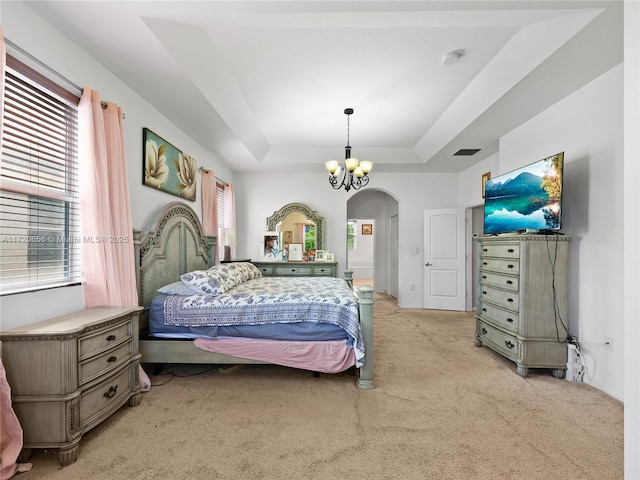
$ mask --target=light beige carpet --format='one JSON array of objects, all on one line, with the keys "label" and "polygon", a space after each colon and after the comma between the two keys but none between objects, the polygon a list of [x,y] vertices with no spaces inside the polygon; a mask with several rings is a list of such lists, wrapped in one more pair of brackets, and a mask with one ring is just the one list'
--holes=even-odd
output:
[{"label": "light beige carpet", "polygon": [[125,406],[104,423],[84,435],[76,464],[60,468],[55,450],[36,450],[31,459],[33,470],[14,477],[20,480],[127,479],[423,479],[623,479],[623,404],[588,385],[554,379],[548,371],[533,371],[527,379],[517,376],[514,364],[486,349],[473,346],[474,321],[471,313],[398,309],[393,298],[375,294],[375,390],[359,390],[350,375],[322,375],[315,379],[310,372],[275,366],[246,366],[225,374],[200,366],[172,368],[176,376],[151,376],[155,385],[136,408]]}]

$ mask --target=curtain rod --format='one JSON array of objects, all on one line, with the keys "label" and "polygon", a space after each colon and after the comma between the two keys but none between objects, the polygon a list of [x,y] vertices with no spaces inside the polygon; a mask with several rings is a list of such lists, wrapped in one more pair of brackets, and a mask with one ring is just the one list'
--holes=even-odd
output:
[{"label": "curtain rod", "polygon": [[14,43],[10,40],[5,37],[5,44],[9,47],[14,50],[22,56],[54,76],[61,80],[69,86],[76,90],[79,97],[82,95],[82,88],[61,74]]},{"label": "curtain rod", "polygon": [[[199,171],[207,173],[209,173],[212,171],[203,167],[199,167]],[[214,176],[216,180],[225,185],[228,185],[228,183],[216,176]]]}]

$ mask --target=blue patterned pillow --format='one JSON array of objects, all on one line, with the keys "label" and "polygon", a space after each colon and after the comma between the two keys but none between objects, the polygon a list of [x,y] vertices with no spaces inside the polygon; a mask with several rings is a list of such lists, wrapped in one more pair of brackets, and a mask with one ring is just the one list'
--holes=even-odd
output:
[{"label": "blue patterned pillow", "polygon": [[200,294],[209,295],[218,295],[227,291],[237,285],[241,284],[244,280],[238,272],[232,269],[216,267],[206,270],[200,270],[191,272],[184,274],[180,277],[185,286]]},{"label": "blue patterned pillow", "polygon": [[234,271],[238,273],[243,279],[245,281],[251,280],[257,278],[262,277],[262,273],[253,263],[247,262],[231,262],[233,263],[224,264],[214,268],[226,268]]}]

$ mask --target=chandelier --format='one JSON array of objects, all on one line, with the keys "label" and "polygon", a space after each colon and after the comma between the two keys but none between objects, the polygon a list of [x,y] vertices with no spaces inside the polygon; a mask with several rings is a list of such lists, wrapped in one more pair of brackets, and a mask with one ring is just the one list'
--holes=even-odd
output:
[{"label": "chandelier", "polygon": [[369,179],[368,175],[373,165],[371,161],[360,161],[356,158],[351,158],[351,147],[349,141],[349,116],[355,111],[351,108],[347,108],[343,111],[347,116],[347,144],[345,148],[345,164],[342,168],[337,160],[325,161],[325,167],[330,174],[329,179],[331,186],[335,189],[339,189],[343,186],[347,192],[353,187],[356,191],[369,183]]}]

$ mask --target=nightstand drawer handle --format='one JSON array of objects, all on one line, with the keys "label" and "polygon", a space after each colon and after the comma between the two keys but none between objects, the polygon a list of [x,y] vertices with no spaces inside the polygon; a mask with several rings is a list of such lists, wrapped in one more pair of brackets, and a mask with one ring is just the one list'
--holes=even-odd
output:
[{"label": "nightstand drawer handle", "polygon": [[105,339],[108,341],[114,341],[116,338],[116,336],[114,335],[110,335]]},{"label": "nightstand drawer handle", "polygon": [[507,340],[506,342],[505,340],[505,345],[510,349],[514,347],[516,345],[514,344],[509,340]]},{"label": "nightstand drawer handle", "polygon": [[482,312],[486,312],[487,311],[486,308],[482,308]]},{"label": "nightstand drawer handle", "polygon": [[109,389],[103,396],[110,399],[111,398],[116,395],[117,390],[118,386],[117,385],[115,386],[111,386]]},{"label": "nightstand drawer handle", "polygon": [[483,274],[482,279],[486,279],[487,277],[488,276],[484,275]]},{"label": "nightstand drawer handle", "polygon": [[512,318],[508,318],[505,320],[509,323],[513,323],[514,320]]},{"label": "nightstand drawer handle", "polygon": [[514,300],[512,298],[508,298],[507,301],[507,302],[512,303],[513,303]]},{"label": "nightstand drawer handle", "polygon": [[508,266],[509,269],[513,269],[514,267],[514,265],[510,264]]},{"label": "nightstand drawer handle", "polygon": [[509,280],[508,279],[506,283],[509,285],[512,285],[513,283],[513,281]]},{"label": "nightstand drawer handle", "polygon": [[117,359],[117,357],[116,356],[112,356],[108,358],[107,361],[109,363],[115,362]]},{"label": "nightstand drawer handle", "polygon": [[487,292],[485,291],[482,292],[483,295],[487,295]]},{"label": "nightstand drawer handle", "polygon": [[482,328],[481,331],[481,333],[486,335],[487,334],[487,330],[484,328]]},{"label": "nightstand drawer handle", "polygon": [[483,248],[483,252],[488,252],[488,249],[487,248]]},{"label": "nightstand drawer handle", "polygon": [[514,251],[514,249],[510,248],[508,250],[509,253],[513,253]]}]

